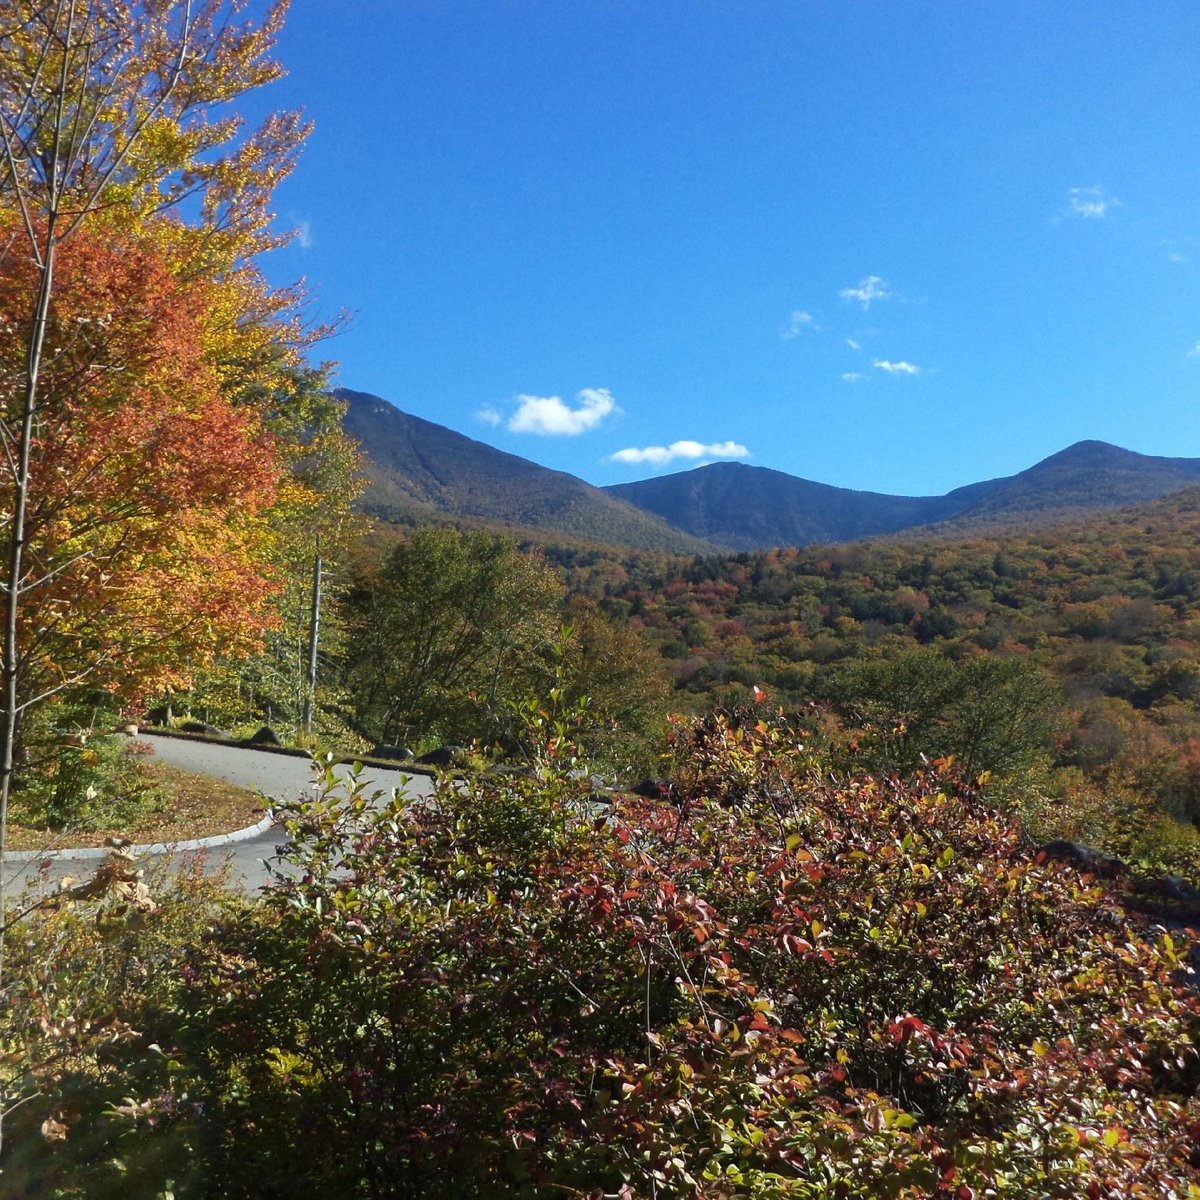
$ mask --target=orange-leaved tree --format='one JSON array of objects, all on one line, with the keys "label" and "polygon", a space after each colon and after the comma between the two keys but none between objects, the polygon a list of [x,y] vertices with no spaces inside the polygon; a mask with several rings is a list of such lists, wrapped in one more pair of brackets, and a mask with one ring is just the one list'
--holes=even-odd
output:
[{"label": "orange-leaved tree", "polygon": [[[271,52],[287,5],[272,3],[260,23],[243,20],[244,0],[0,0],[0,204],[8,215],[8,258],[26,260],[31,268],[12,313],[19,353],[8,379],[0,421],[1,462],[11,482],[3,529],[4,552],[0,590],[4,610],[3,689],[0,698],[0,855],[19,717],[37,697],[21,693],[23,608],[40,607],[41,573],[33,560],[26,519],[45,474],[40,465],[41,386],[64,248],[104,217],[105,232],[159,223],[159,235],[174,234],[173,267],[246,299],[251,289],[237,286],[252,254],[282,240],[270,227],[270,190],[290,169],[308,127],[296,113],[277,113],[249,134],[229,102],[281,74]],[[212,330],[253,325],[228,307],[220,314],[214,295]],[[164,211],[186,201],[194,220],[162,224]],[[265,305],[268,315],[278,316],[278,305]]]},{"label": "orange-leaved tree", "polygon": [[[217,452],[219,442],[265,447],[252,414],[233,415],[225,402],[240,364],[261,373],[285,366],[293,325],[282,317],[293,296],[272,297],[250,265],[254,254],[288,239],[271,228],[270,192],[291,168],[308,128],[298,112],[277,112],[249,132],[230,103],[282,73],[271,53],[287,7],[284,0],[257,6],[261,20],[246,19],[251,0],[0,0],[0,211],[3,215],[5,274],[12,289],[0,416],[0,473],[6,478],[0,519],[0,972],[3,964],[6,823],[20,719],[67,679],[104,678],[117,611],[138,612],[150,623],[191,591],[196,625],[212,624],[223,608],[220,596],[253,589],[227,539],[244,548],[272,480],[240,452]],[[211,288],[194,310],[209,319],[196,329],[216,379],[212,391],[198,365],[172,401],[175,367],[165,345],[193,340],[168,314],[149,314],[152,291],[170,275]],[[251,475],[231,493],[248,501],[240,515],[186,500],[189,487],[215,493],[240,474],[243,464]],[[107,302],[72,313],[68,300],[85,301],[79,281],[94,266]],[[148,276],[140,283],[100,259],[106,237]],[[122,463],[127,484],[144,469],[153,482],[124,493],[115,481]],[[128,519],[98,522],[89,513],[118,511],[120,502],[132,505]],[[138,319],[146,323],[152,353],[139,355]],[[136,570],[138,540],[157,522],[159,539],[147,541]],[[127,563],[123,593],[106,564]],[[137,653],[155,657],[153,632]],[[184,452],[197,438],[214,453]],[[51,603],[56,590],[64,592],[61,617]],[[69,491],[82,504],[54,506]],[[166,289],[184,307],[194,297]],[[160,261],[142,240],[158,239]],[[0,1093],[0,1132],[6,1105]]]},{"label": "orange-leaved tree", "polygon": [[[270,620],[271,577],[262,565],[269,541],[263,515],[275,501],[280,471],[276,443],[254,407],[232,404],[204,350],[208,290],[203,281],[178,281],[154,245],[132,235],[83,229],[59,250],[55,300],[46,325],[25,529],[30,601],[18,611],[18,698],[25,699],[86,687],[105,690],[127,704],[168,686],[187,686],[191,671],[221,653],[251,649]],[[13,248],[20,241],[10,226],[0,269],[0,376],[11,379],[23,370],[25,344],[22,319],[37,269]],[[0,473],[0,498],[11,511],[13,480]]]}]

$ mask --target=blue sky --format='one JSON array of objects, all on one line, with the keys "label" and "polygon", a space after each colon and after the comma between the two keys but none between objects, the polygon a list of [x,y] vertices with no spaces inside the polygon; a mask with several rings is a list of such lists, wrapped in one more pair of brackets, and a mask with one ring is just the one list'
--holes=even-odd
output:
[{"label": "blue sky", "polygon": [[380,394],[405,410],[600,485],[732,457],[840,486],[923,495],[1019,470],[1081,438],[1101,438],[1144,453],[1200,457],[1200,4],[1179,2],[916,0],[529,1],[295,0],[279,52],[290,74],[255,103],[304,108],[317,125],[297,172],[278,192],[279,220],[304,234],[265,265],[278,283],[306,275],[321,315],[349,309],[353,323],[324,347],[345,386]]}]

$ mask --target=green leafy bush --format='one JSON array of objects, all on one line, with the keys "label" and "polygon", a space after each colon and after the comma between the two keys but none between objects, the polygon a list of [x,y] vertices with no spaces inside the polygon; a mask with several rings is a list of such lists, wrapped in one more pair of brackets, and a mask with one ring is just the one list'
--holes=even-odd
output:
[{"label": "green leafy bush", "polygon": [[168,801],[162,786],[141,768],[140,750],[146,748],[127,738],[85,727],[67,728],[58,727],[47,730],[33,745],[34,760],[14,795],[12,816],[16,823],[55,832],[101,830],[135,825],[145,813],[160,811]]},{"label": "green leafy bush", "polygon": [[323,797],[288,814],[288,862],[258,919],[217,930],[189,958],[181,997],[190,1120],[205,1151],[202,1195],[765,1197],[1135,1197],[1200,1195],[1196,993],[1184,981],[1185,939],[1137,927],[1099,881],[1034,859],[1019,830],[940,764],[900,780],[830,780],[788,721],[724,713],[676,731],[672,748],[676,806],[622,800],[609,813],[587,808],[571,780],[482,779],[443,787],[428,805]]}]

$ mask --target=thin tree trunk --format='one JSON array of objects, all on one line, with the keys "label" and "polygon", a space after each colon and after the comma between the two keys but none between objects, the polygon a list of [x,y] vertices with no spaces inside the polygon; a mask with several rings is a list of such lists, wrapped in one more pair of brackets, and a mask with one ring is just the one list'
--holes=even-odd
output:
[{"label": "thin tree trunk", "polygon": [[[18,628],[24,566],[25,524],[29,502],[32,441],[43,348],[54,278],[55,252],[55,222],[52,214],[47,226],[46,247],[42,260],[38,293],[30,336],[20,430],[17,445],[7,574],[2,591],[4,613],[3,706],[0,715],[0,971],[4,962],[7,893],[7,823],[14,768],[16,736],[20,710],[18,688],[19,666]],[[3,1147],[3,1117],[8,1097],[0,1090],[0,1151]]]},{"label": "thin tree trunk", "polygon": [[311,610],[308,649],[308,662],[301,724],[304,734],[309,735],[311,731],[315,691],[317,680],[320,615],[322,584],[322,558],[320,550],[320,538],[317,534],[313,571]]}]

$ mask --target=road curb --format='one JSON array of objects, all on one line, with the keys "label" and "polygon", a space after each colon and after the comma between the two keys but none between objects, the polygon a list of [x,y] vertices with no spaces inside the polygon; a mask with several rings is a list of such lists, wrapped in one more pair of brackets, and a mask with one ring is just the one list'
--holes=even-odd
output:
[{"label": "road curb", "polygon": [[[268,832],[276,823],[273,813],[268,812],[258,823],[238,830],[206,837],[172,842],[135,845],[125,848],[134,856],[155,855],[208,849],[248,840]],[[7,851],[4,856],[6,862],[99,860],[113,852],[111,847],[81,847],[39,851]]]},{"label": "road curb", "polygon": [[[269,831],[277,822],[270,810],[258,823],[237,830],[205,837],[171,842],[131,845],[125,848],[134,856],[148,856],[213,849],[255,838]],[[217,746],[293,757],[312,758],[310,752],[296,748],[249,744],[243,741],[181,731],[149,727],[127,735],[135,738],[143,734]],[[52,861],[94,861],[102,859],[112,852],[110,846],[92,847],[66,847],[36,851],[6,851],[3,856],[5,863],[21,863]],[[426,765],[376,758],[370,756],[336,755],[333,761],[337,765],[359,764],[397,772],[403,775],[436,778],[440,772]]]},{"label": "road curb", "polygon": [[[125,734],[135,739],[144,735],[162,737],[202,744],[214,745],[297,758],[313,758],[309,751],[295,747],[253,744],[247,740],[241,740],[154,726],[139,727],[138,734]],[[401,771],[405,774],[435,778],[439,773],[437,768],[410,760],[387,759],[366,755],[342,754],[334,751],[334,764],[339,765],[350,765],[356,762],[381,769]]]}]

